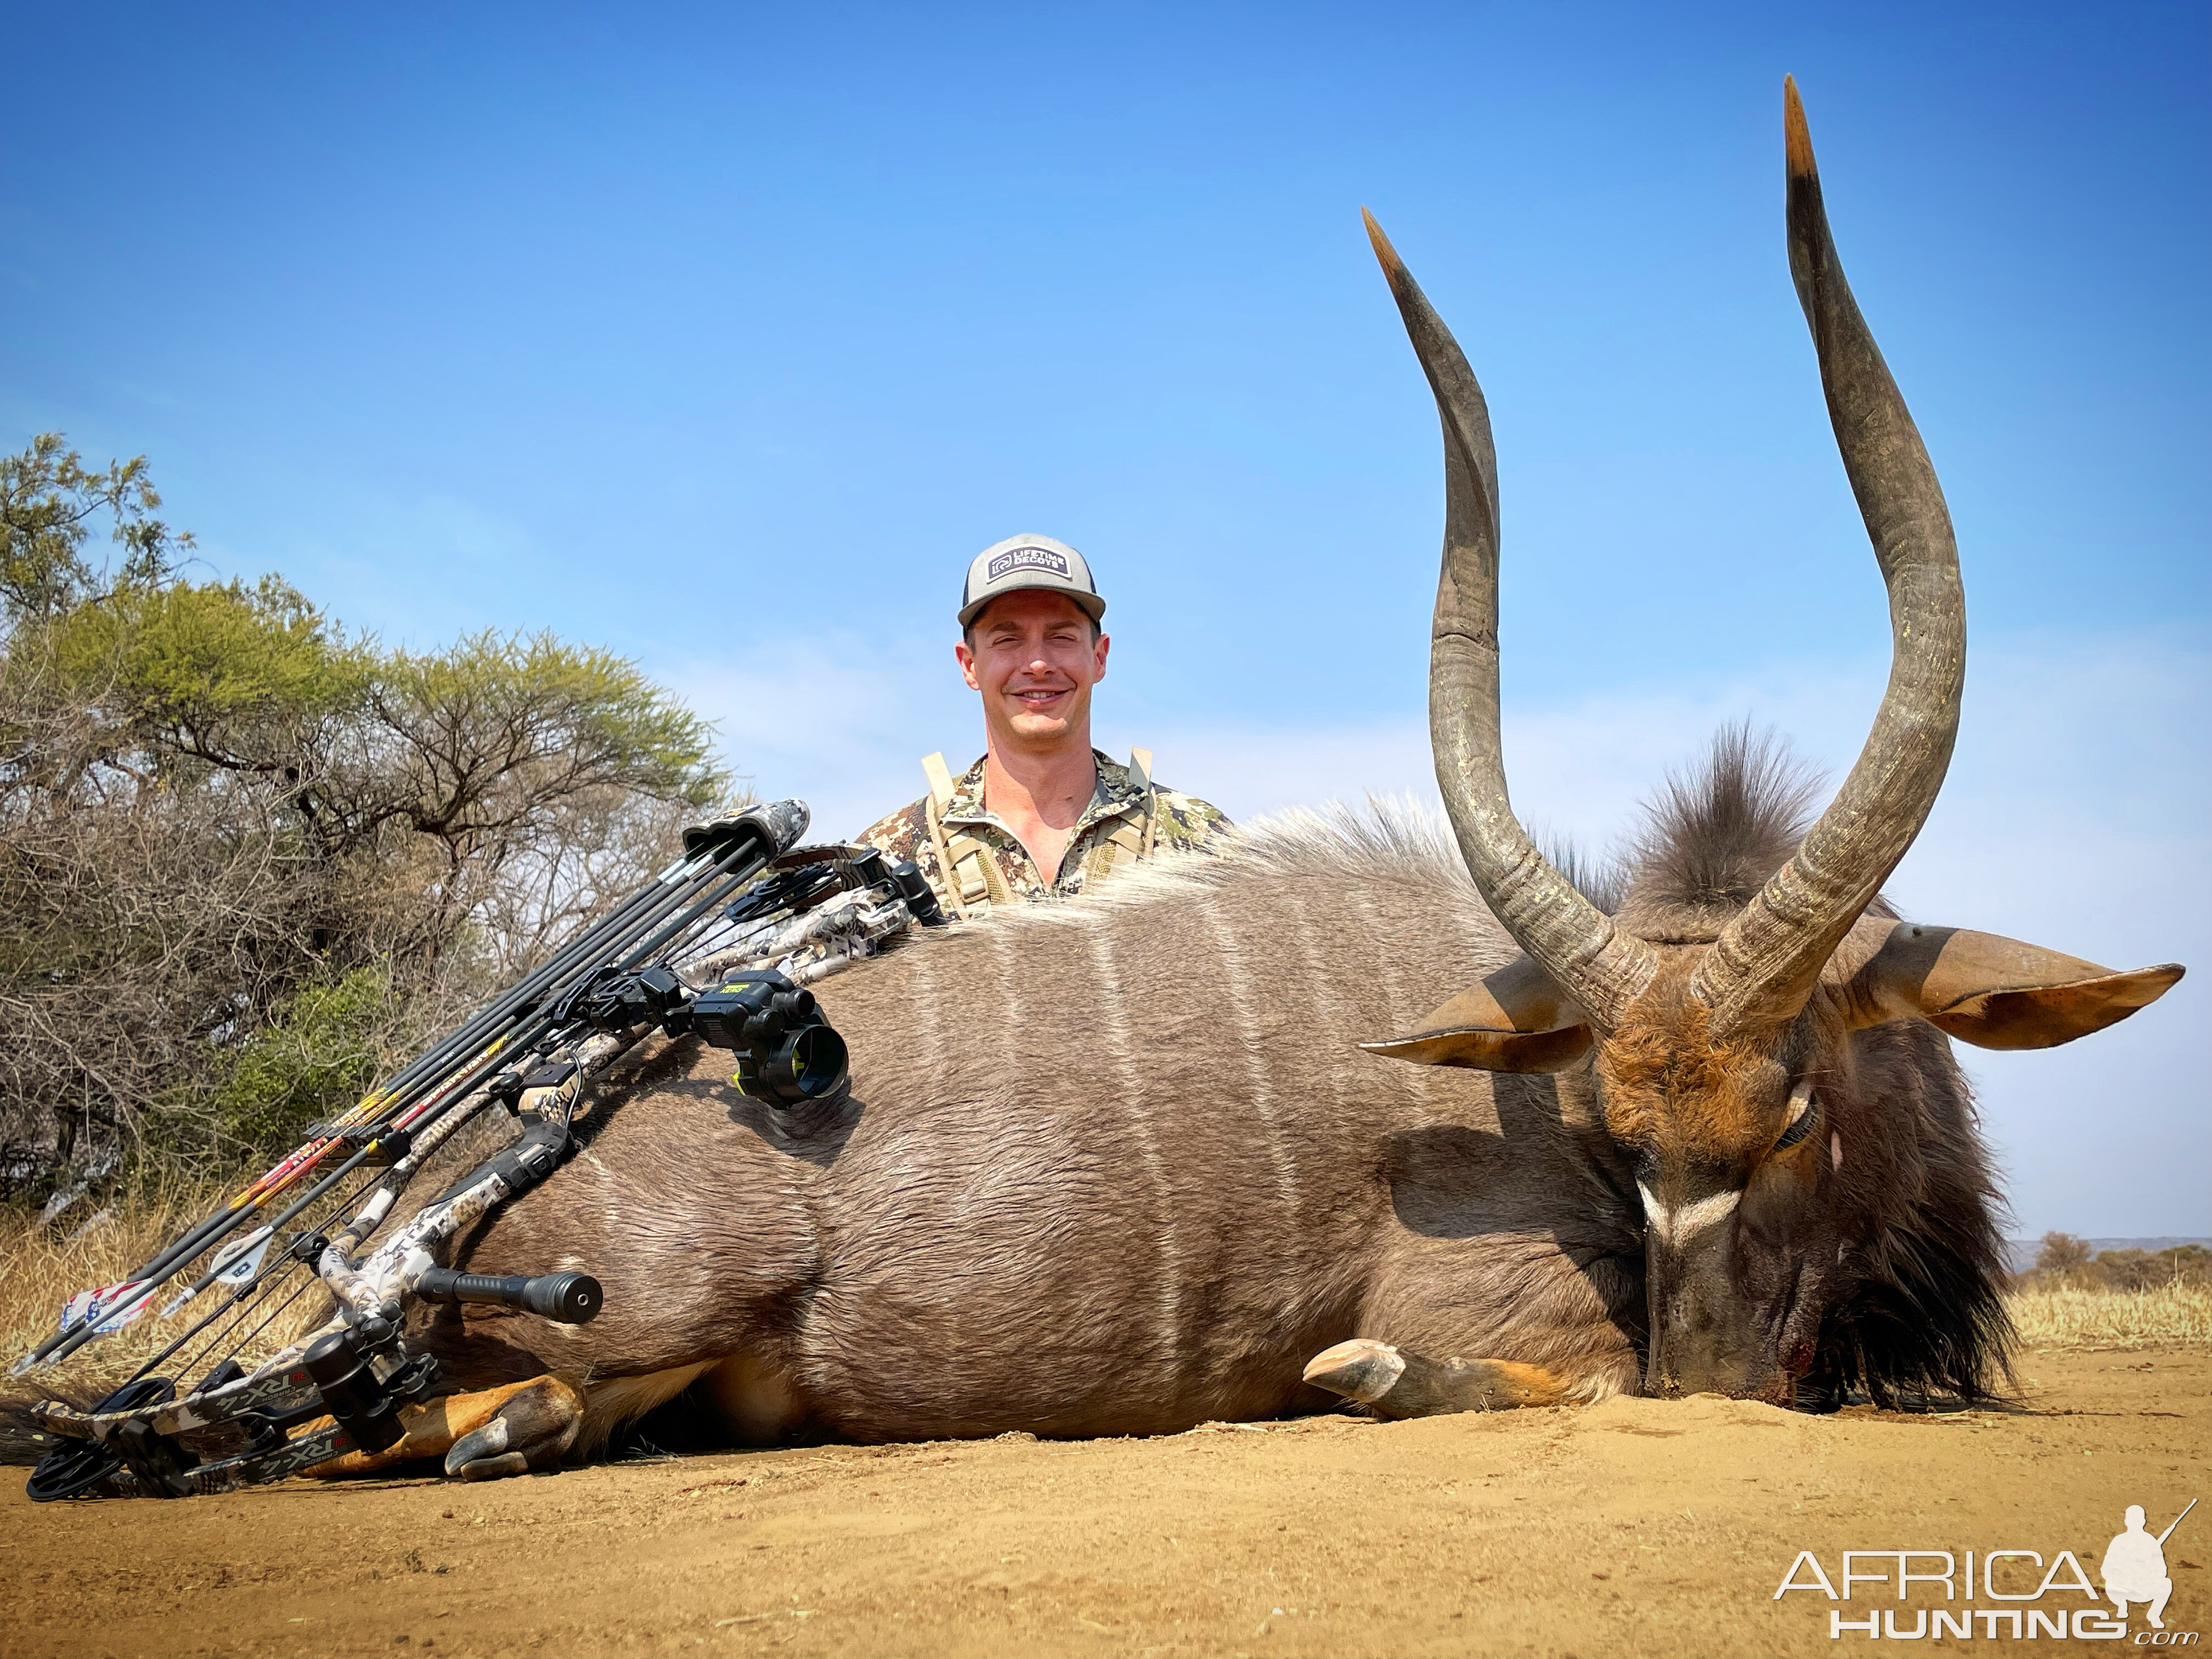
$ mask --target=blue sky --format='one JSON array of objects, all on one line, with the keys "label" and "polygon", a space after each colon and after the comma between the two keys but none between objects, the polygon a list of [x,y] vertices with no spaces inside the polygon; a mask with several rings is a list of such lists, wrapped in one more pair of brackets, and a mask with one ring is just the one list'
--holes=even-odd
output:
[{"label": "blue sky", "polygon": [[[1601,845],[1628,825],[1634,798],[1727,717],[1775,722],[1824,763],[1846,765],[1878,693],[1886,635],[1881,586],[1833,453],[1780,243],[1780,77],[1799,76],[1846,266],[1933,450],[1959,524],[1975,642],[1966,730],[1952,789],[1896,884],[1917,915],[2021,933],[2104,961],[2208,960],[2206,453],[2207,15],[2202,7],[1856,7],[1826,18],[1772,7],[721,8],[183,10],[11,8],[12,78],[0,175],[0,442],[58,428],[94,456],[143,454],[215,572],[281,571],[348,623],[421,646],[478,627],[551,628],[633,653],[721,721],[731,758],[765,793],[805,794],[839,834],[919,791],[915,755],[976,749],[975,714],[950,672],[950,613],[965,558],[1016,530],[1058,534],[1092,556],[1117,636],[1101,738],[1155,747],[1164,775],[1243,813],[1370,788],[1420,793],[1425,623],[1441,507],[1433,414],[1357,222],[1370,204],[1459,334],[1491,396],[1504,476],[1507,687],[1517,799],[1528,813]],[[2128,1026],[2057,1055],[1975,1061],[2026,1229],[2211,1233],[2205,1085],[2185,1044],[2209,1012],[2200,977]]]}]

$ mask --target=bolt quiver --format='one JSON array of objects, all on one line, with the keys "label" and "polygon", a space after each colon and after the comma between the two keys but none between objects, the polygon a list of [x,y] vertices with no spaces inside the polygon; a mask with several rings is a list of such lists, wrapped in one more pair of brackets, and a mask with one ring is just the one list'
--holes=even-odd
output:
[{"label": "bolt quiver", "polygon": [[[380,1452],[404,1437],[404,1409],[430,1396],[439,1380],[434,1358],[405,1348],[407,1303],[483,1303],[571,1325],[590,1322],[605,1303],[599,1279],[580,1270],[501,1278],[445,1266],[439,1252],[557,1170],[575,1149],[570,1126],[595,1075],[648,1034],[696,1037],[736,1054],[736,1086],[779,1110],[833,1097],[848,1081],[848,1048],[805,986],[875,953],[911,927],[942,925],[933,892],[913,865],[858,846],[794,847],[809,817],[802,802],[784,801],[736,812],[685,831],[684,856],[333,1122],[314,1125],[304,1145],[217,1212],[179,1236],[126,1280],[72,1297],[58,1332],[15,1363],[14,1375],[58,1363],[87,1343],[149,1314],[164,1286],[198,1271],[158,1311],[167,1318],[204,1295],[213,1306],[89,1411],[48,1400],[33,1413],[54,1443],[29,1480],[29,1496],[42,1501],[83,1494],[173,1497],[225,1491],[301,1472],[349,1451]],[[433,1154],[488,1109],[505,1115],[518,1131],[508,1144],[411,1214],[398,1203]],[[337,1310],[322,1327],[248,1370],[241,1356],[283,1311],[319,1279]],[[153,1372],[173,1361],[174,1373],[201,1372],[189,1387]]]}]

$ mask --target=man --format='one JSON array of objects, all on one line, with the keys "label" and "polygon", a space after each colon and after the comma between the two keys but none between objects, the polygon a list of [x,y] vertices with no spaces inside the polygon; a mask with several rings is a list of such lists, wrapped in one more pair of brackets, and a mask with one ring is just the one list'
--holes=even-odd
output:
[{"label": "man", "polygon": [[2126,1620],[2130,1602],[2145,1602],[2148,1623],[2155,1629],[2165,1629],[2161,1615],[2173,1589],[2163,1557],[2162,1544],[2174,1527],[2156,1536],[2146,1533],[2146,1512],[2141,1505],[2128,1505],[2124,1515],[2124,1531],[2112,1538],[2102,1559],[2100,1575],[2118,1619]]},{"label": "man", "polygon": [[958,616],[963,635],[954,653],[967,684],[981,696],[987,744],[983,757],[956,780],[936,754],[922,762],[931,793],[872,826],[860,840],[919,865],[948,915],[970,918],[996,904],[1068,896],[1164,848],[1206,850],[1230,830],[1228,819],[1208,802],[1158,787],[1150,777],[1150,754],[1138,749],[1126,768],[1091,748],[1091,689],[1104,677],[1110,641],[1100,629],[1105,606],[1081,554],[1054,538],[1025,534],[993,544],[970,562]]}]

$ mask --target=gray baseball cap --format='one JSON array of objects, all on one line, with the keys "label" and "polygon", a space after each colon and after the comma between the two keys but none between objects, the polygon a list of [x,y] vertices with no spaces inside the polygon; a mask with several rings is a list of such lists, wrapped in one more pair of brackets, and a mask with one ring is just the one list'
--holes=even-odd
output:
[{"label": "gray baseball cap", "polygon": [[1012,537],[993,544],[976,556],[969,567],[957,620],[964,629],[997,597],[1011,592],[1036,589],[1064,592],[1096,623],[1103,619],[1106,602],[1099,596],[1085,557],[1068,544],[1048,537],[1025,534]]}]

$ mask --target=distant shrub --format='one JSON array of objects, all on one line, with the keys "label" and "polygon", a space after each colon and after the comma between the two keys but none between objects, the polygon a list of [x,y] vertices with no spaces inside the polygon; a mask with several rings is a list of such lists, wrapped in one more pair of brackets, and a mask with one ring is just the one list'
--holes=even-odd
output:
[{"label": "distant shrub", "polygon": [[2045,1273],[2069,1273],[2087,1267],[2093,1254],[2085,1241],[2071,1234],[2051,1231],[2043,1236],[2035,1267],[2035,1271]]},{"label": "distant shrub", "polygon": [[2131,1248],[2093,1253],[2087,1242],[2073,1235],[2054,1231],[2044,1235],[2034,1268],[2019,1278],[2021,1288],[2136,1293],[2170,1286],[2203,1287],[2212,1284],[2212,1252],[2194,1243],[2154,1252]]}]

